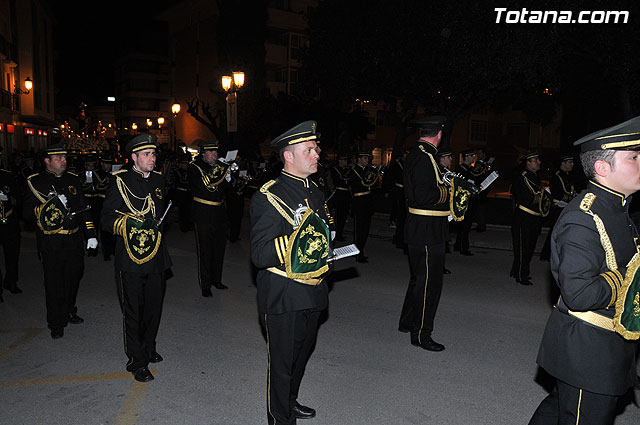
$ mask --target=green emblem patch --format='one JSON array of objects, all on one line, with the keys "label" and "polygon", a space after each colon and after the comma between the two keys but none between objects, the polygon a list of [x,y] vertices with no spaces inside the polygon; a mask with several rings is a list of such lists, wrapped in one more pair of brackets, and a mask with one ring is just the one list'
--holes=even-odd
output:
[{"label": "green emblem patch", "polygon": [[161,234],[158,230],[156,222],[151,218],[141,220],[128,216],[125,224],[123,237],[128,255],[136,264],[142,264],[154,258],[158,250],[161,239]]},{"label": "green emblem patch", "polygon": [[63,227],[64,221],[69,211],[58,197],[59,196],[54,196],[38,207],[39,208],[37,224],[44,234],[54,234],[59,232]]},{"label": "green emblem patch", "polygon": [[539,210],[542,216],[546,217],[549,213],[553,204],[553,200],[552,196],[547,190],[543,190],[541,195],[539,199]]},{"label": "green emblem patch", "polygon": [[318,277],[325,273],[329,268],[327,261],[329,254],[329,244],[330,232],[328,227],[324,221],[314,212],[309,208],[305,213],[300,221],[300,225],[289,238],[286,251],[285,262],[287,277],[294,279],[309,279]]},{"label": "green emblem patch", "polygon": [[473,185],[463,178],[457,177],[451,178],[450,193],[450,213],[455,221],[460,221],[464,220],[465,214],[468,208],[472,195],[474,194]]},{"label": "green emblem patch", "polygon": [[638,270],[640,265],[640,255],[636,254],[632,259],[627,269],[626,275],[621,287],[618,291],[618,295],[615,306],[614,325],[614,329],[627,340],[636,340],[640,338],[640,274]]}]

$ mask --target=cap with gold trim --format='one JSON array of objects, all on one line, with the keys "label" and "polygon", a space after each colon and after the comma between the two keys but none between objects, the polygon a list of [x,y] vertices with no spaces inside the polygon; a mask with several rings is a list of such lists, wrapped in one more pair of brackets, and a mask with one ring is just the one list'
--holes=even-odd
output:
[{"label": "cap with gold trim", "polygon": [[202,152],[212,150],[218,150],[219,146],[218,141],[214,140],[202,140],[198,141],[198,147],[201,153]]},{"label": "cap with gold trim", "polygon": [[142,134],[135,137],[130,141],[126,144],[126,151],[129,153],[134,153],[142,150],[149,149],[157,149],[157,137],[153,134]]},{"label": "cap with gold trim", "polygon": [[46,156],[53,155],[67,155],[67,152],[68,153],[66,144],[63,142],[59,142],[43,149],[41,153]]},{"label": "cap with gold trim", "polygon": [[537,158],[535,157],[539,158],[539,155],[537,151],[536,151],[531,150],[526,152],[519,157],[519,162],[524,162],[530,159]]},{"label": "cap with gold trim", "polygon": [[594,132],[574,142],[573,146],[580,146],[580,153],[596,150],[603,150],[607,149],[618,150],[640,150],[640,116],[639,116],[611,127]]},{"label": "cap with gold trim", "polygon": [[434,115],[436,116],[431,116],[417,120],[416,119],[415,125],[419,128],[420,132],[420,137],[426,136],[428,137],[433,134],[437,134],[438,131],[443,129],[446,121],[446,116]]},{"label": "cap with gold trim", "polygon": [[317,131],[317,125],[316,121],[310,120],[301,123],[283,133],[271,141],[271,145],[282,149],[288,146],[308,141],[317,141],[319,137],[319,133]]}]

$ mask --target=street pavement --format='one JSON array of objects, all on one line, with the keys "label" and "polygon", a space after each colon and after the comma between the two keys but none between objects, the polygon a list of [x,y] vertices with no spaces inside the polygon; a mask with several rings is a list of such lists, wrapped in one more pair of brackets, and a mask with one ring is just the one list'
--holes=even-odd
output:
[{"label": "street pavement", "polygon": [[[533,287],[523,287],[508,277],[512,259],[509,228],[491,225],[485,233],[471,232],[472,257],[447,253],[446,265],[453,273],[446,276],[433,338],[447,347],[438,354],[410,346],[409,336],[396,330],[409,275],[407,257],[392,244],[386,215],[376,214],[370,239],[365,250],[371,262],[359,265],[351,258],[339,261],[332,278],[329,311],[319,331],[318,341],[302,383],[299,402],[317,409],[317,418],[302,422],[311,425],[432,424],[467,425],[526,424],[546,392],[535,361],[540,339],[555,296],[546,263],[535,257],[532,263]],[[0,305],[0,424],[191,424],[242,425],[265,424],[267,353],[256,306],[256,290],[249,258],[248,219],[244,218],[242,240],[227,246],[223,280],[230,288],[225,291],[214,290],[214,298],[201,298],[197,280],[194,232],[180,233],[175,223],[165,235],[173,261],[173,276],[168,282],[157,346],[165,361],[150,366],[156,379],[146,384],[136,383],[125,369],[121,315],[117,302],[112,261],[104,262],[101,256],[85,258],[85,272],[78,298],[79,313],[86,323],[66,327],[64,339],[52,340],[46,327],[42,270],[37,258],[33,232],[23,232],[20,265],[20,296],[4,292],[5,303]],[[638,425],[640,417],[637,405],[627,404],[615,425]]]}]

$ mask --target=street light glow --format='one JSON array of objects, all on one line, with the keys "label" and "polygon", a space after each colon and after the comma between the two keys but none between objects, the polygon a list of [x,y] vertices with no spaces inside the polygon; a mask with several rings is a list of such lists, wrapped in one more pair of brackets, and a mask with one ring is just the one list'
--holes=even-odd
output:
[{"label": "street light glow", "polygon": [[227,75],[221,77],[221,81],[222,87],[225,91],[229,91],[231,87],[232,81],[232,77]]},{"label": "street light glow", "polygon": [[245,77],[244,72],[237,71],[233,71],[233,78],[235,86],[239,89],[240,88],[244,85]]}]

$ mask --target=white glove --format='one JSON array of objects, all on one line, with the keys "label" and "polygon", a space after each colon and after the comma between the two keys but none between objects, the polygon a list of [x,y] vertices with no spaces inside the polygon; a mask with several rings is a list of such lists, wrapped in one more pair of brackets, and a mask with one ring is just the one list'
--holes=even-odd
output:
[{"label": "white glove", "polygon": [[335,239],[336,235],[336,231],[331,231],[330,234],[331,241],[333,241]]},{"label": "white glove", "polygon": [[[87,249],[94,249],[98,247],[98,242],[96,238],[89,238],[87,242]],[[65,195],[60,195],[63,196]]]},{"label": "white glove", "polygon": [[65,207],[67,207],[67,197],[65,195],[61,194],[59,194],[58,197]]},{"label": "white glove", "polygon": [[1,191],[0,192],[0,201],[7,201],[8,199],[7,195],[5,194]]},{"label": "white glove", "polygon": [[226,177],[225,175],[225,180],[228,182],[232,181],[231,180],[231,174],[229,173],[227,173]]}]

